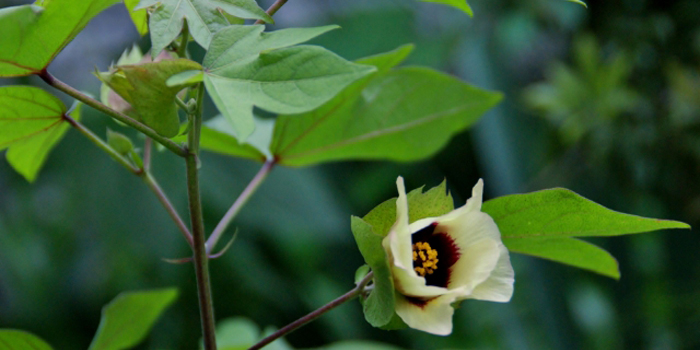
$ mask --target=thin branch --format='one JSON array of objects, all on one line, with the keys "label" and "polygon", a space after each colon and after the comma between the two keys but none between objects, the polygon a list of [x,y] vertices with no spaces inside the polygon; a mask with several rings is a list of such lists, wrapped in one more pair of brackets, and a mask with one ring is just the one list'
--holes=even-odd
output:
[{"label": "thin branch", "polygon": [[[283,5],[287,3],[288,0],[278,0],[270,6],[266,12],[269,16],[273,16]],[[262,20],[258,20],[253,24],[262,24],[265,22]]]},{"label": "thin branch", "polygon": [[68,123],[94,143],[101,149],[107,153],[111,157],[128,170],[132,173],[138,175],[143,171],[136,167],[125,157],[118,152],[108,144],[79,122],[68,115],[66,113],[63,117]]},{"label": "thin branch", "polygon": [[183,236],[191,247],[193,247],[193,237],[186,225],[164,192],[150,172],[144,171],[142,175],[143,180],[154,193],[178,227]]},{"label": "thin branch", "polygon": [[217,243],[227,228],[250,198],[253,194],[266,178],[276,164],[274,160],[267,160],[259,171],[236,200],[217,225],[207,241],[207,252],[211,253],[214,249]]},{"label": "thin branch", "polygon": [[149,127],[122,113],[116,111],[112,109],[91,97],[90,97],[59,80],[45,70],[37,74],[42,79],[48,84],[59,90],[80,101],[135,129],[150,137],[181,157],[187,157],[187,151],[173,141],[160,135],[155,131]]},{"label": "thin branch", "polygon": [[373,274],[371,271],[357,286],[345,294],[316,310],[304,316],[266,337],[259,342],[248,349],[249,350],[257,350],[286,335],[314,320],[331,310],[356,297],[363,293],[365,286],[372,280]]}]

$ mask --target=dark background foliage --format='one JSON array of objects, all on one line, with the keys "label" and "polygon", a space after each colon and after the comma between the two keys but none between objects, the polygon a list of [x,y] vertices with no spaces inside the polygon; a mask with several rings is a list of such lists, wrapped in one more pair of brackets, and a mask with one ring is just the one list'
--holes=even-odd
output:
[{"label": "dark background foliage", "polygon": [[[262,325],[282,326],[350,289],[354,270],[363,262],[350,234],[349,215],[363,215],[379,202],[396,195],[395,177],[404,175],[409,189],[436,185],[445,178],[459,205],[466,199],[479,176],[486,181],[486,198],[553,187],[566,187],[616,210],[700,224],[700,1],[588,0],[589,9],[561,0],[471,0],[476,16],[471,19],[451,8],[407,0],[292,0],[276,15],[278,28],[336,23],[344,27],[315,41],[349,59],[386,51],[411,41],[417,46],[408,63],[432,66],[479,86],[504,91],[507,99],[469,131],[458,135],[434,158],[415,163],[347,162],[301,169],[277,168],[235,222],[240,236],[228,254],[211,263],[217,319],[243,315]],[[142,349],[195,349],[199,331],[193,269],[188,265],[170,265],[160,259],[187,256],[188,248],[147,187],[75,132],[71,131],[51,156],[37,182],[31,186],[4,162],[0,162],[0,328],[25,328],[50,342],[58,349],[86,349],[97,327],[101,307],[123,290],[178,286],[182,293],[177,303],[165,314]],[[359,303],[351,302],[287,338],[296,347],[312,347],[343,339],[375,339],[414,349],[471,348],[548,349],[688,349],[700,347],[700,242],[693,231],[671,231],[594,240],[618,258],[623,276],[619,281],[524,256],[513,256],[517,284],[512,302],[506,304],[466,301],[456,313],[454,334],[446,339],[410,330],[383,332],[364,323]],[[103,70],[133,41],[147,49],[148,39],[139,39],[123,6],[115,6],[98,17],[58,57],[49,70],[66,82],[97,95],[100,82],[89,73],[96,67]],[[259,164],[206,153],[202,169],[203,198],[207,227],[211,229],[259,168]],[[154,172],[184,216],[186,204],[183,163],[163,151],[155,157]],[[85,124],[101,133],[107,128],[123,129],[97,113],[85,108]],[[33,77],[0,81],[0,84],[43,84]],[[4,0],[2,7],[20,3]]]}]

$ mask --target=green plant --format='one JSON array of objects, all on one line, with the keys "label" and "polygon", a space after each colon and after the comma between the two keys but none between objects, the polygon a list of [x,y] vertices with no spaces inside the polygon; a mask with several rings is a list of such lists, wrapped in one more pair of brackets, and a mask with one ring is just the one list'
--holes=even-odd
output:
[{"label": "green plant", "polygon": [[[238,319],[216,331],[208,261],[223,254],[233,241],[217,252],[217,244],[243,206],[276,166],[303,167],[334,161],[366,159],[409,162],[431,157],[455,134],[468,128],[502,99],[500,93],[480,89],[429,68],[399,66],[412,50],[411,45],[351,62],[321,47],[301,44],[337,27],[295,28],[266,32],[262,22],[272,23],[272,16],[287,1],[279,0],[265,12],[252,0],[206,0],[125,2],[140,32],[150,29],[153,58],[144,60],[134,49],[108,71],[95,73],[104,84],[101,102],[69,86],[48,73],[47,66],[96,14],[120,1],[112,0],[46,0],[0,10],[0,22],[6,23],[0,36],[0,77],[35,76],[80,102],[70,109],[43,89],[26,86],[0,87],[0,148],[6,148],[10,165],[32,183],[50,150],[72,126],[126,169],[143,180],[158,198],[192,249],[192,256],[173,262],[195,265],[204,349],[258,349],[266,345],[290,348],[279,338],[343,303],[359,296],[369,324],[389,330],[408,326],[438,334],[451,333],[452,304],[468,298],[501,301],[511,299],[513,280],[508,251],[541,257],[618,278],[617,262],[604,250],[573,237],[629,234],[661,229],[689,227],[679,222],[644,218],[613,212],[564,189],[556,189],[498,198],[481,204],[483,182],[478,183],[469,202],[457,210],[444,184],[425,192],[420,189],[406,193],[401,179],[398,186],[399,198],[382,203],[361,219],[353,216],[352,231],[367,265],[358,271],[355,287],[339,298],[283,328],[260,335],[256,327]],[[199,183],[200,149],[263,163],[260,170],[208,237],[205,230]],[[121,349],[135,346],[146,334],[162,310],[174,300],[176,292],[172,289],[124,294],[105,308],[101,325],[90,349]],[[186,224],[151,173],[153,141],[185,160],[190,226]],[[147,136],[143,144],[109,129],[105,141],[81,123],[80,110],[86,104]],[[1,330],[0,339],[14,350],[29,346],[49,348],[47,344],[23,331]],[[449,282],[430,284],[428,275],[446,269],[442,263],[474,274],[454,288]],[[473,241],[461,243],[449,254],[431,239],[444,233],[452,243],[484,226],[489,227]],[[191,39],[208,51],[201,63],[191,59],[187,50]],[[203,108],[205,92],[210,96],[221,114],[206,119]],[[357,343],[333,344],[333,349],[383,347]],[[430,1],[451,5],[471,14],[471,9],[464,1]],[[275,120],[256,115],[256,108],[276,115]],[[466,263],[459,261],[480,252],[489,252]],[[254,25],[241,25],[243,19],[258,20]],[[418,242],[409,241],[418,234],[426,237]],[[412,282],[424,283],[412,290]],[[423,320],[421,314],[437,318]],[[408,260],[396,258],[407,253]]]}]

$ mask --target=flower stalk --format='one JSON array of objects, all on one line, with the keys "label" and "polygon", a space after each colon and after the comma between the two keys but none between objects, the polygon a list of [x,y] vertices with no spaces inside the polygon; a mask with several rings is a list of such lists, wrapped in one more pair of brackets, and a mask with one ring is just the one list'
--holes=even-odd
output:
[{"label": "flower stalk", "polygon": [[348,292],[336,299],[308,314],[300,318],[275,332],[264,338],[259,342],[248,349],[249,350],[258,350],[278,339],[313,321],[329,311],[359,296],[365,292],[365,287],[369,284],[373,277],[373,273],[369,272],[357,285],[357,286]]}]

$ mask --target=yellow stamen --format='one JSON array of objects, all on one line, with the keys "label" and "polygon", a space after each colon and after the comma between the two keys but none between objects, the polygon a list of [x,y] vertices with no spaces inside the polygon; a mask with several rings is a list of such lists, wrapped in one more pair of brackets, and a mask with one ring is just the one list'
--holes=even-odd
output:
[{"label": "yellow stamen", "polygon": [[426,242],[419,242],[414,244],[413,245],[413,252],[414,270],[421,276],[432,275],[437,268],[438,261],[437,256],[438,255],[437,250],[431,248],[431,246]]}]

